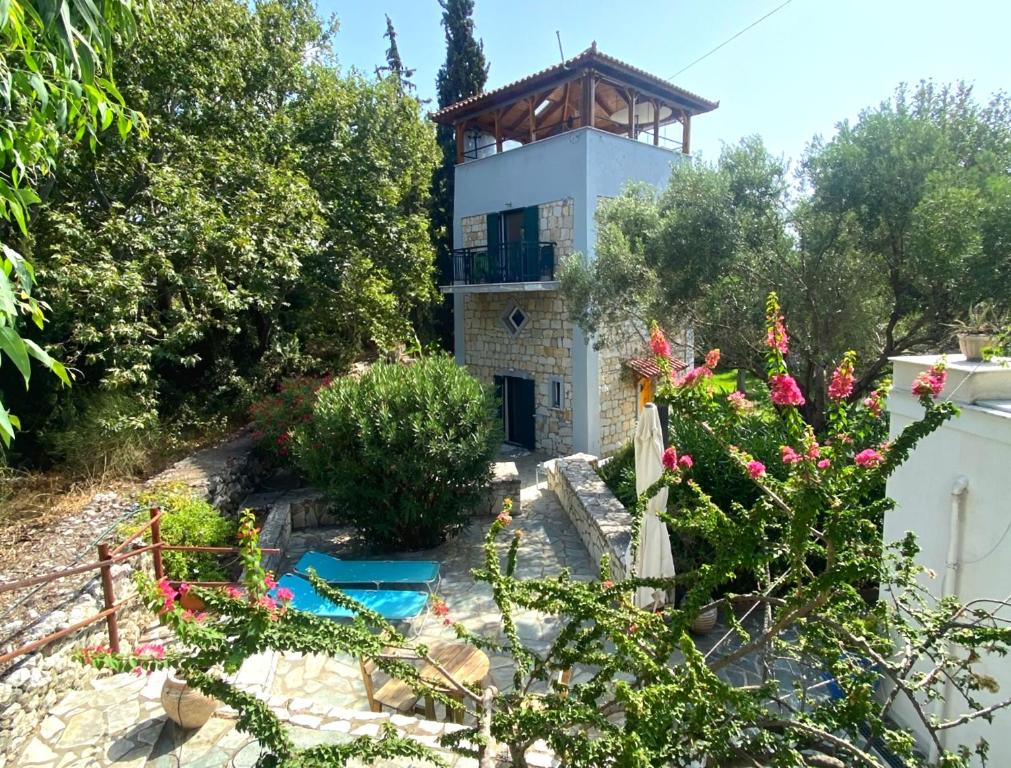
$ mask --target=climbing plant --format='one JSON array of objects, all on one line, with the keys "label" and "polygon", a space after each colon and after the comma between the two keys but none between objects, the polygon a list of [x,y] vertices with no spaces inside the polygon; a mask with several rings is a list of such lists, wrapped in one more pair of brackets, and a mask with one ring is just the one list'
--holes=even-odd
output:
[{"label": "climbing plant", "polygon": [[[633,543],[648,500],[663,487],[678,499],[677,514],[664,514],[668,527],[703,538],[713,551],[709,561],[669,579],[620,578],[625,569],[604,559],[598,581],[577,581],[564,571],[550,578],[518,579],[523,537],[507,505],[487,531],[482,565],[473,575],[491,589],[500,617],[498,634],[489,637],[453,621],[452,604],[439,603],[437,612],[462,642],[509,657],[515,670],[508,689],[453,690],[465,703],[455,704],[420,677],[416,667],[391,650],[427,659],[427,649],[335,588],[311,577],[318,593],[359,613],[350,624],[331,623],[284,606],[287,594],[264,585],[250,517],[241,529],[248,575],[245,593],[198,590],[209,606],[207,618],[189,617],[172,602],[172,586],[149,587],[149,601],[178,632],[185,650],[128,657],[91,651],[91,663],[110,667],[174,665],[194,685],[237,709],[239,728],[257,736],[264,751],[260,765],[344,765],[353,752],[361,759],[407,755],[439,764],[438,757],[387,729],[378,741],[298,750],[265,703],[228,685],[217,670],[234,671],[245,657],[264,649],[364,655],[420,692],[472,713],[472,724],[443,738],[443,744],[491,768],[500,754],[523,767],[532,744],[545,742],[566,766],[881,766],[886,751],[903,765],[961,768],[987,756],[987,743],[958,744],[958,725],[994,717],[1011,702],[982,670],[987,656],[1008,652],[1011,630],[998,616],[1009,601],[936,599],[929,589],[930,574],[916,564],[917,546],[912,535],[883,546],[874,518],[892,503],[865,491],[897,469],[919,442],[958,412],[943,398],[946,370],[939,364],[913,382],[923,415],[886,444],[862,443],[859,421],[880,416],[880,401],[849,403],[857,361],[848,354],[835,369],[827,393],[829,430],[819,441],[797,411],[803,398],[785,363],[791,342],[774,295],[768,302],[766,345],[770,392],[786,437],[777,459],[788,470],[783,478],[726,439],[734,418],[719,407],[709,383],[719,355],[712,351],[704,365],[683,376],[670,376],[661,393],[673,410],[691,409],[703,429],[760,492],[756,502],[719,507],[695,482],[695,460],[676,446],[666,448],[662,477],[639,497],[633,511]],[[558,631],[545,646],[531,647],[520,638],[517,615],[531,609],[555,618]],[[723,612],[727,631],[698,646],[688,631],[699,612],[712,606]],[[667,593],[680,586],[684,599],[655,611],[637,608],[631,599],[639,586]],[[891,718],[900,701],[920,727],[929,755],[919,753],[912,734]],[[756,586],[744,595],[710,596],[745,572]],[[881,598],[867,601],[857,586],[878,583]],[[740,616],[731,609],[734,597],[746,599],[751,607]],[[962,711],[945,715],[936,703],[946,699]],[[658,364],[671,374],[667,355],[658,353]]]}]

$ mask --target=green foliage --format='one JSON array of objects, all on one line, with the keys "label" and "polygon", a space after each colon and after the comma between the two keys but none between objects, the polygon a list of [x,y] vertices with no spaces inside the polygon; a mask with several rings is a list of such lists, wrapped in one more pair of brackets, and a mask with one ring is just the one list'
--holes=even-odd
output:
[{"label": "green foliage", "polygon": [[[138,500],[142,505],[160,508],[164,513],[160,529],[161,538],[167,545],[204,546],[230,546],[236,532],[235,521],[223,515],[207,502],[193,497],[186,488],[171,485],[157,488],[140,496]],[[177,581],[226,581],[231,577],[221,564],[220,557],[214,553],[165,551],[162,555],[167,577]]]},{"label": "green foliage", "polygon": [[290,443],[294,430],[299,426],[311,420],[317,401],[317,393],[332,380],[328,377],[320,379],[308,377],[295,378],[281,381],[276,394],[261,398],[250,407],[250,417],[258,439],[258,448],[280,462],[286,462],[290,456]]},{"label": "green foliage", "polygon": [[728,363],[761,374],[764,354],[759,344],[765,295],[776,290],[790,309],[794,373],[807,398],[802,415],[819,429],[825,409],[825,385],[832,363],[852,348],[866,364],[851,396],[856,401],[875,387],[893,355],[946,348],[951,326],[975,302],[988,301],[999,307],[1011,306],[1005,275],[1011,267],[1011,238],[1007,238],[1011,145],[1011,112],[1006,96],[997,93],[987,105],[977,103],[967,85],[939,87],[927,82],[914,89],[898,88],[892,100],[862,112],[856,123],[843,122],[830,142],[815,141],[800,164],[800,191],[788,186],[785,162],[770,155],[756,136],[726,148],[715,165],[679,163],[663,192],[637,186],[600,208],[596,259],[591,266],[574,257],[565,264],[561,275],[574,320],[606,341],[627,320],[691,323],[703,344],[721,348]]},{"label": "green foliage", "polygon": [[[27,390],[31,373],[30,358],[54,373],[65,386],[71,382],[67,369],[34,341],[21,336],[18,326],[23,316],[42,329],[47,306],[33,294],[36,278],[33,265],[12,246],[13,241],[28,237],[29,207],[40,202],[38,191],[42,180],[58,162],[61,145],[87,139],[88,146],[95,151],[100,136],[113,127],[122,139],[136,126],[145,127],[142,116],[127,106],[112,77],[113,42],[129,41],[136,33],[136,15],[147,15],[151,0],[106,0],[99,9],[92,0],[8,0],[0,4],[0,101],[5,115],[0,124],[0,217],[7,223],[0,235],[0,351],[14,365]],[[0,406],[0,440],[8,447],[21,421],[8,412],[6,396]]]},{"label": "green foliage", "polygon": [[101,390],[143,403],[169,433],[217,414],[241,419],[254,398],[285,376],[342,369],[365,352],[390,349],[414,340],[411,316],[435,296],[427,213],[431,172],[437,155],[434,134],[417,101],[401,92],[392,78],[377,81],[339,72],[329,50],[333,29],[319,19],[312,0],[248,3],[238,0],[167,0],[158,4],[158,19],[117,62],[118,84],[126,100],[148,115],[148,137],[125,144],[106,135],[94,153],[65,151],[29,244],[43,286],[39,298],[51,305],[50,324],[33,334],[41,345],[59,345],[62,360],[79,373],[80,384],[67,393],[46,381],[26,399],[15,387],[12,370],[0,375],[0,387],[39,428],[17,446],[23,463],[45,464],[49,445],[35,435],[73,429],[71,417]]},{"label": "green foliage", "polygon": [[489,478],[490,463],[499,442],[492,399],[479,382],[446,355],[422,358],[410,364],[375,363],[361,378],[343,377],[320,391],[314,417],[295,431],[295,456],[300,467],[312,483],[327,493],[338,511],[359,530],[369,544],[381,550],[427,548],[435,545],[466,522],[475,503],[480,499]]}]

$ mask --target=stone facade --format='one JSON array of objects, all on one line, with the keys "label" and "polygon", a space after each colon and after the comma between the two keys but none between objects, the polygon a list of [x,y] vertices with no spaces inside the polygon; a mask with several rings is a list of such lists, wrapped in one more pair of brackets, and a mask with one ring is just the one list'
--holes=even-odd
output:
[{"label": "stone facade", "polygon": [[[539,205],[539,227],[538,240],[545,242],[555,242],[556,267],[561,258],[573,252],[574,221],[573,214],[573,199],[568,199],[549,202]],[[456,247],[469,248],[476,248],[487,244],[487,218],[485,213],[461,218],[462,242]]]},{"label": "stone facade", "polygon": [[611,335],[617,340],[599,350],[600,454],[607,457],[618,451],[633,438],[638,414],[639,389],[637,375],[625,366],[625,361],[631,358],[644,356],[647,346],[642,335],[633,328],[629,328],[626,333]]},{"label": "stone facade", "polygon": [[547,463],[548,483],[577,531],[593,562],[598,568],[605,553],[609,556],[611,576],[616,580],[627,577],[625,558],[631,539],[632,516],[599,477],[595,468],[596,457],[585,454],[576,454]]},{"label": "stone facade", "polygon": [[[571,353],[573,329],[566,315],[562,299],[558,292],[545,292],[469,294],[464,299],[464,323],[466,343],[466,367],[483,383],[492,387],[496,375],[515,376],[534,379],[535,384],[535,436],[537,449],[553,455],[564,455],[572,450],[572,409]],[[528,318],[526,325],[515,335],[508,330],[502,318],[515,303]],[[554,377],[562,381],[562,408],[551,408],[551,382]]]}]

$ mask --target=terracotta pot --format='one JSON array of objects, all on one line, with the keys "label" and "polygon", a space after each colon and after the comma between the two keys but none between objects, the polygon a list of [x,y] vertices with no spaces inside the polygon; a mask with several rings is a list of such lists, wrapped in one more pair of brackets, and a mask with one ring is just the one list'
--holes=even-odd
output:
[{"label": "terracotta pot", "polygon": [[971,333],[965,333],[963,334],[958,334],[958,339],[960,350],[965,357],[967,361],[975,362],[983,360],[983,349],[994,344],[994,338],[991,334]]},{"label": "terracotta pot", "polygon": [[217,700],[204,694],[197,689],[188,685],[185,681],[169,675],[164,682],[160,699],[167,716],[178,725],[185,729],[197,729],[205,724],[220,704]]},{"label": "terracotta pot", "polygon": [[183,609],[198,612],[206,609],[206,603],[191,591],[187,591],[186,593],[180,594],[179,601],[180,604]]},{"label": "terracotta pot", "polygon": [[712,630],[715,626],[718,615],[717,607],[714,606],[701,612],[694,620],[690,628],[693,633],[698,634],[705,634]]}]

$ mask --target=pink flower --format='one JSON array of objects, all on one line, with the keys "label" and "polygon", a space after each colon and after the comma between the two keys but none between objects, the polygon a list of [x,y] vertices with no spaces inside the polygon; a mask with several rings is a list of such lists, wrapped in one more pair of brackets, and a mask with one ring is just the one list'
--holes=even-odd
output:
[{"label": "pink flower", "polygon": [[872,391],[868,397],[863,400],[863,405],[875,418],[879,418],[882,410],[882,406],[880,394],[877,390]]},{"label": "pink flower", "polygon": [[693,369],[684,374],[681,378],[675,381],[676,386],[687,387],[693,386],[698,381],[712,375],[712,371],[708,368],[704,366],[700,366]]},{"label": "pink flower", "polygon": [[743,413],[749,411],[754,408],[754,403],[748,400],[745,394],[739,391],[734,391],[727,396],[728,402],[733,410],[739,413]]},{"label": "pink flower", "polygon": [[183,612],[183,618],[186,620],[193,621],[198,623],[207,619],[207,612],[195,612],[188,609]]},{"label": "pink flower", "polygon": [[227,597],[234,599],[238,599],[242,597],[242,593],[237,587],[233,586],[227,586],[224,591]]},{"label": "pink flower", "polygon": [[766,467],[762,462],[755,460],[750,460],[747,465],[747,471],[752,479],[756,479],[766,473]]},{"label": "pink flower", "polygon": [[191,588],[190,584],[185,582],[181,582],[178,591],[180,595],[186,595]]},{"label": "pink flower", "polygon": [[803,456],[795,451],[792,447],[783,445],[781,448],[781,458],[784,464],[790,464],[797,463],[803,460]]},{"label": "pink flower", "polygon": [[872,448],[868,448],[855,455],[854,462],[859,466],[865,468],[869,468],[879,465],[883,460],[883,456],[876,450]]},{"label": "pink flower", "polygon": [[692,468],[693,464],[693,460],[691,456],[687,454],[682,454],[678,459],[678,463],[680,467],[687,470]]},{"label": "pink flower", "polygon": [[853,390],[854,384],[854,375],[852,362],[847,358],[834,370],[831,381],[828,388],[829,397],[834,400],[842,400],[850,396]]},{"label": "pink flower", "polygon": [[772,326],[768,329],[766,343],[769,348],[778,350],[781,354],[786,355],[789,349],[789,339],[782,316],[778,316],[775,320]]},{"label": "pink flower", "polygon": [[659,357],[668,358],[671,356],[671,347],[665,336],[663,331],[658,325],[654,324],[651,330],[650,337],[650,346],[654,354]]},{"label": "pink flower", "polygon": [[769,382],[771,397],[774,404],[782,406],[801,406],[806,402],[795,380],[787,374],[775,374],[770,378]]},{"label": "pink flower", "polygon": [[263,596],[259,598],[258,603],[259,606],[271,611],[276,610],[277,606],[276,601],[272,598],[268,596]]},{"label": "pink flower", "polygon": [[912,387],[912,393],[919,396],[931,395],[934,400],[938,399],[945,386],[947,375],[946,369],[942,363],[938,363],[926,371],[919,374],[914,380]]},{"label": "pink flower", "polygon": [[507,513],[508,512],[503,511],[497,515],[496,520],[504,525],[509,525],[512,521],[512,516]]},{"label": "pink flower", "polygon": [[264,582],[265,588],[269,590],[277,587],[277,583],[274,578],[272,573],[267,572],[264,577]]},{"label": "pink flower", "polygon": [[139,657],[146,655],[156,659],[164,659],[166,651],[163,645],[155,643],[149,643],[138,646],[134,651],[134,655]]},{"label": "pink flower", "polygon": [[830,465],[831,461],[827,458],[817,461],[817,467],[820,469],[827,469]]},{"label": "pink flower", "polygon": [[601,582],[601,587],[606,590],[611,588],[614,586],[614,582],[609,579]]},{"label": "pink flower", "polygon": [[719,362],[721,353],[719,348],[714,348],[707,353],[705,359],[705,366],[710,369],[715,369]]},{"label": "pink flower", "polygon": [[820,454],[820,447],[817,442],[813,442],[806,450],[806,457],[810,459],[817,459]]},{"label": "pink flower", "polygon": [[289,589],[284,587],[280,587],[275,590],[275,595],[277,599],[283,602],[288,602],[292,600],[294,596],[293,592]]},{"label": "pink flower", "polygon": [[664,452],[662,456],[662,463],[665,468],[669,470],[676,470],[678,457],[675,448],[669,446]]},{"label": "pink flower", "polygon": [[171,585],[167,579],[163,578],[157,583],[157,587],[163,599],[163,606],[159,613],[163,614],[173,610],[176,598],[179,594]]},{"label": "pink flower", "polygon": [[443,617],[448,616],[449,612],[448,605],[444,601],[436,599],[434,602],[432,610],[434,615],[437,617]]}]

